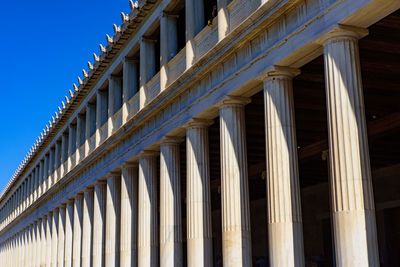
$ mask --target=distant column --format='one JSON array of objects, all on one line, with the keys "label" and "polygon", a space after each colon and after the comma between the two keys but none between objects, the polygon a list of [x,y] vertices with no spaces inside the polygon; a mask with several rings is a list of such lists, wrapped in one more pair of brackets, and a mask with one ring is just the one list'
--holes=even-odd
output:
[{"label": "distant column", "polygon": [[129,100],[137,93],[139,89],[138,78],[138,62],[137,60],[125,58],[123,65],[123,83],[122,81],[123,88],[123,93],[122,97],[123,101],[122,118],[122,122],[123,124],[127,122],[129,114]]},{"label": "distant column", "polygon": [[60,170],[61,176],[58,178],[62,178],[68,171],[67,165],[68,153],[68,134],[64,132],[62,136],[61,147],[61,166]]},{"label": "distant column", "polygon": [[118,129],[121,125],[122,119],[120,122],[118,119],[114,118],[114,115],[119,111],[122,106],[122,81],[121,77],[113,75],[112,74],[109,78],[108,102],[109,103],[108,108],[108,136],[112,135],[113,132]]},{"label": "distant column", "polygon": [[72,124],[69,125],[68,144],[68,171],[69,171],[75,166],[76,162],[76,157],[74,157],[74,155],[76,152],[76,125]]},{"label": "distant column", "polygon": [[177,54],[178,50],[178,43],[177,24],[177,20],[178,16],[176,15],[167,14],[165,11],[161,16],[160,23],[160,63],[161,67],[160,72],[160,81],[161,91],[167,87],[168,79],[168,68],[167,63]]},{"label": "distant column", "polygon": [[[85,136],[86,130],[86,119],[84,114],[78,114],[77,118],[76,135],[76,152],[77,150],[76,157],[76,163],[78,164],[81,160],[85,158],[85,144],[86,134]],[[83,146],[83,149],[80,148]]]},{"label": "distant column", "polygon": [[95,134],[96,130],[96,106],[93,104],[87,104],[86,107],[86,120],[85,143],[85,157],[89,155],[89,154],[95,147],[95,142],[90,142],[91,137]]},{"label": "distant column", "polygon": [[46,242],[45,261],[45,266],[47,267],[51,267],[51,260],[52,242],[52,233],[53,235],[52,228],[52,224],[53,214],[54,213],[50,212],[47,217],[46,224]]},{"label": "distant column", "polygon": [[59,217],[59,209],[57,208],[53,211],[52,224],[52,232],[51,251],[51,266],[53,267],[57,267],[57,263],[58,247],[58,241]]},{"label": "distant column", "polygon": [[144,107],[147,102],[147,98],[145,88],[145,86],[150,79],[156,74],[155,57],[155,40],[150,39],[142,37],[140,44],[140,90],[140,108]]},{"label": "distant column", "polygon": [[96,112],[96,146],[97,148],[100,144],[100,143],[104,141],[104,137],[108,134],[108,130],[102,128],[105,123],[107,123],[108,115],[108,97],[107,92],[100,90],[97,91]]},{"label": "distant column", "polygon": [[185,9],[186,15],[186,69],[189,69],[193,64],[195,60],[195,48],[194,37],[202,30],[205,25],[204,12],[204,5],[203,1],[193,0],[186,0],[186,11]]},{"label": "distant column", "polygon": [[56,141],[55,148],[55,154],[54,167],[55,171],[53,181],[54,185],[61,177],[61,172],[60,168],[61,164],[61,143],[58,141]]}]

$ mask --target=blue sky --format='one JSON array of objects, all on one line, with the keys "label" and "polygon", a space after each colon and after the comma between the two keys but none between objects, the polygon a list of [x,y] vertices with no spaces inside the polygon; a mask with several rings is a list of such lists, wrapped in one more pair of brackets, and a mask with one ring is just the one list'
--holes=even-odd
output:
[{"label": "blue sky", "polygon": [[113,35],[113,24],[121,25],[120,12],[130,13],[129,0],[77,0],[61,1],[39,0],[35,1],[21,0],[18,1],[2,1],[0,11],[0,23],[1,27],[0,48],[1,57],[0,72],[0,112],[1,116],[0,141],[0,191],[2,190],[26,154],[69,90],[73,88],[72,84],[77,82],[77,75],[82,76],[82,68],[87,69],[87,61],[93,62],[92,52],[99,54],[99,43],[106,44],[105,34]]}]

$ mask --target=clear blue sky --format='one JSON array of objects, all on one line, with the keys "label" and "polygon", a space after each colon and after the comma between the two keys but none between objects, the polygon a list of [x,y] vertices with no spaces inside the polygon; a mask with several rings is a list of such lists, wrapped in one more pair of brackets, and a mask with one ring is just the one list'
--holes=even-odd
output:
[{"label": "clear blue sky", "polygon": [[0,192],[2,190],[26,154],[69,90],[73,88],[72,84],[77,82],[77,76],[82,76],[82,68],[87,69],[87,61],[93,62],[92,52],[99,54],[99,43],[106,44],[105,34],[113,35],[113,24],[121,25],[120,12],[130,13],[129,0],[79,0],[60,1],[40,0],[36,1],[26,0],[18,1],[3,1],[0,10],[0,24],[1,28],[0,47],[1,58],[0,69],[0,84],[1,88],[0,107],[1,120],[0,133]]}]

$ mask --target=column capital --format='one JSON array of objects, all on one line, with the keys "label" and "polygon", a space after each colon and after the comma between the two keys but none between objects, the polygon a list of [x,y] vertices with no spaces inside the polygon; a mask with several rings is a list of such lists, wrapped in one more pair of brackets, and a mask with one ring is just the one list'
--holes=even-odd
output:
[{"label": "column capital", "polygon": [[119,80],[123,78],[122,77],[121,75],[111,74],[109,77],[109,79],[115,80]]},{"label": "column capital", "polygon": [[155,39],[147,36],[143,36],[140,38],[140,42],[144,42],[155,43],[158,41]]},{"label": "column capital", "polygon": [[124,62],[133,63],[139,63],[139,60],[135,58],[129,57],[125,57]]},{"label": "column capital", "polygon": [[124,168],[129,168],[138,167],[138,162],[126,162],[122,164],[121,167]]},{"label": "column capital", "polygon": [[250,103],[251,102],[251,98],[245,97],[234,96],[230,96],[228,95],[220,101],[217,105],[220,108],[227,105],[243,105],[243,106]]},{"label": "column capital", "polygon": [[265,72],[259,77],[259,80],[264,81],[276,78],[277,77],[286,77],[291,79],[301,73],[300,69],[284,66],[274,65],[268,68],[267,68]]},{"label": "column capital", "polygon": [[357,40],[364,37],[369,34],[369,30],[364,28],[348,25],[338,24],[334,24],[336,25],[333,25],[325,31],[321,33],[320,37],[317,38],[315,42],[321,45],[324,45],[329,42],[336,39],[341,38],[346,38],[357,39]]},{"label": "column capital", "polygon": [[214,120],[208,119],[193,118],[189,120],[189,122],[184,125],[185,128],[202,127],[207,127],[211,126],[214,122]]},{"label": "column capital", "polygon": [[175,19],[179,18],[179,15],[177,14],[173,14],[169,12],[163,11],[162,13],[161,11],[160,18],[163,17],[164,17],[177,18]]},{"label": "column capital", "polygon": [[120,177],[121,173],[120,175],[120,172],[114,171],[112,172],[110,172],[110,173],[106,175],[106,179],[111,178]]}]

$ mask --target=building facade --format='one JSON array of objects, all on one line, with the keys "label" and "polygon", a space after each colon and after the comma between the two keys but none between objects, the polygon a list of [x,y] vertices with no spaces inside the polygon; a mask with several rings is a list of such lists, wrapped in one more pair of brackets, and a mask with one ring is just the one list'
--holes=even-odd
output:
[{"label": "building facade", "polygon": [[131,13],[121,14],[122,24],[114,27],[115,36],[106,36],[107,45],[100,45],[101,55],[94,54],[94,60],[63,102],[2,193],[0,199],[0,266],[275,266],[400,266],[400,180],[396,177],[400,167],[400,110],[398,102],[400,95],[400,0],[144,0],[130,3]]}]

